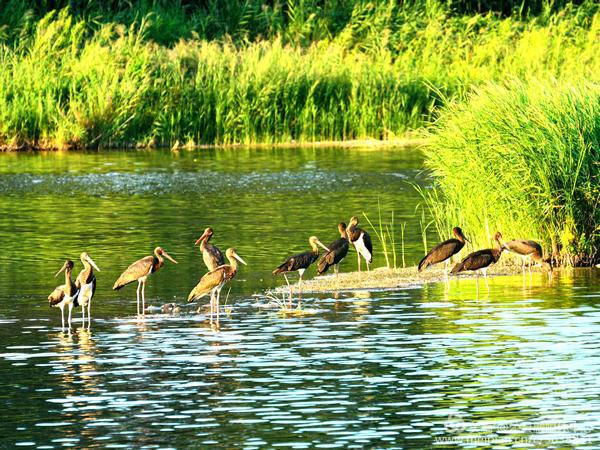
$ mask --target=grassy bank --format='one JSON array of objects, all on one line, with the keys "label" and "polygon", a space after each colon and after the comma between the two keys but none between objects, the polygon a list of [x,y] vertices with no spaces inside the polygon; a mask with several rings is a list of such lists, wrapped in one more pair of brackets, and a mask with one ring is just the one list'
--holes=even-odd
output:
[{"label": "grassy bank", "polygon": [[586,81],[574,82],[542,81],[510,81],[504,85],[491,84],[476,90],[466,102],[450,104],[432,131],[430,143],[426,149],[427,165],[436,179],[436,189],[425,194],[433,212],[440,235],[446,236],[452,226],[461,225],[476,247],[488,246],[493,232],[500,230],[506,239],[538,239],[559,264],[586,265],[599,261],[600,255],[600,84]]},{"label": "grassy bank", "polygon": [[[494,13],[462,14],[444,3],[432,1],[398,5],[394,2],[369,3],[333,2],[326,11],[311,3],[303,9],[288,1],[279,11],[248,9],[246,25],[240,17],[229,35],[223,22],[218,27],[212,22],[225,10],[188,14],[156,2],[134,13],[118,11],[100,18],[66,9],[49,13],[41,19],[23,12],[23,18],[5,13],[1,20],[14,22],[13,27],[3,26],[4,43],[0,47],[0,144],[9,149],[24,146],[51,148],[138,145],[210,144],[298,142],[397,138],[436,119],[438,108],[451,99],[460,99],[486,80],[501,80],[511,76],[551,76],[562,79],[600,77],[599,6],[589,1],[578,7],[568,4],[561,9],[541,8],[538,15],[502,17]],[[94,2],[74,2],[89,9]],[[265,35],[254,34],[247,30],[263,30]]]}]

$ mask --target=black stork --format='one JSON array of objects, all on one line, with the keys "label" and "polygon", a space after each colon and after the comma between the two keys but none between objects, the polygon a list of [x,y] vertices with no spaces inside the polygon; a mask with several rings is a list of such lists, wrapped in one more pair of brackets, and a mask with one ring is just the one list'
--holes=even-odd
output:
[{"label": "black stork", "polygon": [[90,327],[91,321],[91,302],[96,289],[96,278],[94,273],[94,269],[100,272],[100,270],[87,252],[81,252],[80,259],[84,267],[77,277],[75,284],[79,291],[78,302],[82,309],[82,318],[84,328],[85,326],[85,311],[87,307],[88,328]]},{"label": "black stork", "polygon": [[495,232],[494,239],[498,245],[493,248],[480,250],[467,255],[461,262],[456,264],[452,269],[451,274],[455,275],[466,270],[473,271],[481,270],[487,281],[487,268],[492,264],[496,263],[500,258],[502,252],[507,249],[501,242],[501,232]]},{"label": "black stork", "polygon": [[196,240],[195,245],[200,245],[200,250],[205,264],[209,271],[211,271],[225,264],[225,259],[223,254],[219,248],[209,242],[213,234],[213,229],[209,226],[200,237]]},{"label": "black stork", "polygon": [[526,260],[529,262],[529,271],[531,271],[531,264],[533,260],[540,263],[542,267],[552,272],[552,266],[550,262],[543,259],[543,251],[540,244],[532,240],[514,240],[507,242],[503,241],[502,236],[500,238],[504,247],[508,249],[511,252],[520,256],[522,260],[522,268],[524,273],[525,271]]},{"label": "black stork", "polygon": [[220,297],[220,293],[224,285],[236,276],[238,267],[237,262],[247,265],[245,261],[239,256],[234,248],[227,248],[226,254],[229,264],[222,265],[204,275],[192,290],[188,296],[188,303],[200,298],[210,293],[211,321],[216,308],[216,314],[218,320],[220,307],[219,305]]},{"label": "black stork", "polygon": [[149,275],[159,270],[164,264],[163,256],[177,265],[177,261],[172,258],[162,247],[156,247],[153,255],[147,256],[131,264],[119,277],[114,284],[113,290],[121,289],[122,287],[135,281],[138,281],[137,296],[137,308],[138,316],[140,313],[140,291],[141,289],[142,307],[142,314],[145,314],[145,286],[147,278]]},{"label": "black stork", "polygon": [[461,251],[466,242],[470,242],[464,235],[460,227],[455,227],[451,230],[455,238],[444,241],[431,249],[421,261],[418,266],[418,271],[421,272],[430,266],[441,262],[445,262],[445,269],[447,267],[451,257]]},{"label": "black stork", "polygon": [[350,220],[347,230],[348,239],[354,246],[357,252],[358,264],[358,271],[361,271],[360,256],[362,255],[366,262],[368,271],[369,269],[369,265],[372,261],[373,248],[371,239],[369,233],[358,227],[359,219],[354,215]]},{"label": "black stork", "polygon": [[74,306],[77,306],[77,299],[79,292],[75,284],[71,278],[71,276],[74,265],[73,261],[69,260],[66,260],[62,267],[55,275],[56,278],[61,272],[65,271],[65,284],[56,287],[52,293],[48,297],[49,303],[51,307],[57,307],[61,309],[62,328],[64,332],[64,308],[67,304],[69,309],[68,318],[68,322],[69,330],[71,327],[71,322],[72,310]]},{"label": "black stork", "polygon": [[303,274],[308,267],[318,259],[319,253],[318,245],[327,251],[330,250],[315,236],[311,236],[309,239],[309,243],[312,249],[311,251],[305,252],[288,257],[288,258],[271,273],[274,275],[283,274],[290,291],[291,296],[291,287],[286,274],[293,271],[298,271],[299,275],[299,284],[301,283]]},{"label": "black stork", "polygon": [[338,230],[340,234],[340,238],[334,241],[328,245],[329,251],[325,253],[318,263],[318,272],[320,275],[326,272],[330,266],[334,267],[335,274],[338,275],[339,271],[339,265],[342,259],[346,257],[349,247],[349,243],[346,231],[346,224],[341,221],[338,225]]}]

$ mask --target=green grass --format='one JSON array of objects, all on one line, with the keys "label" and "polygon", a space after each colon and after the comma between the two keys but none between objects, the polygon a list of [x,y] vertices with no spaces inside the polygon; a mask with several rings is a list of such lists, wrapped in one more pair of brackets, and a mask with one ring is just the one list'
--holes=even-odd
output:
[{"label": "green grass", "polygon": [[438,108],[453,99],[463,99],[474,87],[488,81],[527,76],[600,79],[600,6],[589,1],[578,7],[568,4],[563,9],[543,8],[539,15],[501,17],[493,13],[462,15],[442,1],[398,3],[333,2],[321,7],[317,1],[293,2],[262,8],[256,1],[247,1],[242,13],[233,14],[234,1],[218,2],[199,9],[166,2],[133,2],[114,3],[112,9],[91,1],[78,2],[82,11],[57,10],[39,18],[44,8],[28,10],[11,0],[15,13],[0,9],[0,117],[0,145],[11,147],[27,144],[39,147],[81,147],[143,145],[302,142],[372,138],[387,140],[425,126],[437,117]]},{"label": "green grass", "polygon": [[506,239],[534,239],[540,241],[548,254],[552,254],[558,263],[568,265],[589,264],[600,259],[600,83],[585,81],[513,81],[501,84],[489,84],[474,91],[466,102],[455,102],[448,105],[431,133],[431,143],[425,150],[428,166],[435,180],[435,190],[423,191],[432,210],[440,235],[444,237],[453,226],[461,226],[476,248],[487,247],[494,232],[500,230]]}]

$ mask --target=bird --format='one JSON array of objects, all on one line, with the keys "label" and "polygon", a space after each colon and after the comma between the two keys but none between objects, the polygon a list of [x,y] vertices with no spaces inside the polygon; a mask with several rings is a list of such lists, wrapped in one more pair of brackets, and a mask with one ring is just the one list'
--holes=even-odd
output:
[{"label": "bird", "polygon": [[502,236],[500,232],[495,232],[494,239],[498,245],[493,248],[480,250],[467,255],[461,262],[456,264],[452,269],[451,274],[454,275],[467,270],[474,271],[480,270],[486,279],[487,281],[487,268],[498,261],[503,251],[508,249],[502,244],[501,239]]},{"label": "bird", "polygon": [[91,319],[91,301],[96,289],[96,278],[93,271],[94,269],[100,272],[100,270],[88,253],[82,252],[80,255],[80,259],[84,267],[77,277],[75,283],[77,289],[79,290],[78,301],[82,308],[82,321],[85,328],[85,311],[87,307],[88,328],[90,327]]},{"label": "bird", "polygon": [[74,265],[73,261],[69,260],[66,260],[61,269],[53,276],[57,277],[61,272],[65,271],[65,284],[56,287],[52,293],[48,297],[49,303],[51,307],[57,307],[61,309],[62,328],[64,331],[64,308],[67,304],[69,309],[68,320],[69,330],[71,327],[71,320],[72,310],[74,306],[77,306],[77,299],[79,292],[75,284],[71,278],[71,276]]},{"label": "bird", "polygon": [[141,289],[142,307],[142,314],[145,314],[145,286],[147,278],[149,275],[159,270],[164,264],[163,256],[177,265],[177,261],[170,256],[162,247],[155,247],[153,255],[147,256],[131,264],[120,276],[113,285],[113,290],[119,290],[124,286],[138,280],[137,297],[137,313],[140,314],[140,291]]},{"label": "bird", "polygon": [[220,266],[215,269],[210,271],[203,276],[198,283],[192,290],[188,296],[188,304],[210,293],[211,321],[216,308],[217,320],[219,316],[219,310],[220,292],[225,284],[235,277],[238,267],[237,262],[247,265],[245,261],[239,256],[234,248],[228,248],[225,253],[229,263]]},{"label": "bird", "polygon": [[527,260],[529,263],[529,271],[531,271],[531,264],[532,260],[540,263],[542,267],[552,272],[552,263],[543,259],[543,251],[540,244],[532,240],[514,240],[507,242],[504,241],[501,235],[502,244],[511,252],[520,256],[522,260],[522,268],[525,273],[525,265]]},{"label": "bird", "polygon": [[334,266],[335,275],[338,275],[340,262],[347,256],[349,245],[346,229],[346,225],[343,221],[338,224],[338,230],[340,234],[340,238],[332,242],[328,245],[329,251],[323,255],[323,257],[319,260],[317,268],[320,275],[326,272],[330,266]]},{"label": "bird", "polygon": [[202,254],[203,260],[208,270],[211,271],[225,264],[225,259],[223,254],[219,248],[209,242],[213,234],[213,229],[209,227],[204,230],[202,235],[196,240],[195,245],[200,245],[200,250]]},{"label": "bird", "polygon": [[446,268],[452,256],[460,252],[460,250],[465,246],[465,241],[470,242],[464,235],[460,227],[453,227],[452,232],[455,237],[445,241],[432,248],[420,262],[418,266],[418,272],[421,272],[430,266],[441,262],[445,262],[445,266]]},{"label": "bird", "polygon": [[274,275],[283,274],[287,284],[290,289],[290,297],[291,295],[291,287],[286,274],[293,271],[298,271],[299,275],[299,284],[301,283],[303,274],[308,267],[318,259],[319,253],[318,245],[320,246],[328,252],[331,250],[323,244],[321,242],[316,236],[311,236],[309,239],[309,243],[312,249],[313,250],[293,255],[289,257],[271,273]]},{"label": "bird", "polygon": [[358,217],[353,216],[350,220],[347,230],[348,239],[354,246],[357,252],[358,264],[358,270],[360,273],[360,256],[362,255],[366,262],[368,271],[369,269],[369,265],[372,261],[373,248],[371,239],[368,233],[357,226],[359,222]]}]

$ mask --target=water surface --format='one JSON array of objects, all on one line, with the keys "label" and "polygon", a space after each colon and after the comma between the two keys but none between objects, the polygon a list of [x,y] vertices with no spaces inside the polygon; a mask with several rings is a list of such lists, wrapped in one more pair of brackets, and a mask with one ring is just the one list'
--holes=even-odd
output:
[{"label": "water surface", "polygon": [[[406,222],[405,244],[407,264],[417,262],[422,252],[419,199],[411,183],[427,186],[418,150],[377,151],[307,149],[299,150],[251,150],[0,155],[0,395],[3,407],[0,424],[0,447],[66,448],[178,448],[210,446],[220,448],[523,448],[597,448],[600,443],[600,371],[598,270],[563,271],[550,279],[543,274],[494,278],[489,291],[476,289],[472,279],[408,290],[311,295],[302,299],[307,315],[288,318],[258,307],[261,292],[282,282],[269,273],[288,253],[304,250],[312,233],[326,242],[336,238],[336,223],[363,212],[376,219],[379,204],[386,224],[393,210],[396,223]],[[181,302],[204,270],[194,241],[208,224],[215,228],[215,242],[223,248],[234,245],[247,262],[233,283],[228,305],[232,310],[216,327],[189,307],[174,316],[160,314],[156,307],[169,301]],[[61,333],[58,311],[47,307],[46,296],[59,281],[51,276],[67,257],[75,260],[82,249],[89,252],[101,268],[91,330],[82,330],[77,313],[73,333]],[[148,280],[148,302],[155,308],[145,320],[135,319],[135,287],[109,290],[116,277],[130,262],[149,253],[155,245],[163,245],[180,263],[167,265]],[[357,261],[351,253],[342,270],[353,270]],[[383,264],[381,253],[376,255],[375,266]]]}]

